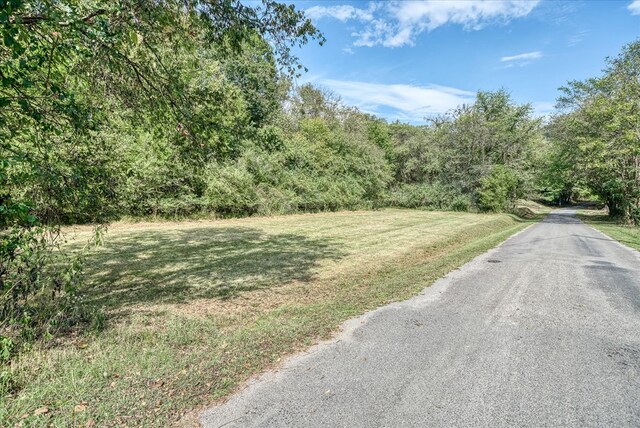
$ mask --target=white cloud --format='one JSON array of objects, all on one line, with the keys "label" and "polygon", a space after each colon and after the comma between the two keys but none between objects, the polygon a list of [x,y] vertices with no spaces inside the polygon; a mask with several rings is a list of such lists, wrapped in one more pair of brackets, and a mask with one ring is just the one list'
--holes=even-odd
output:
[{"label": "white cloud", "polygon": [[541,58],[544,55],[539,51],[535,51],[533,52],[524,53],[511,56],[505,56],[500,59],[501,62],[529,62],[533,60]]},{"label": "white cloud", "polygon": [[635,0],[631,2],[627,7],[630,11],[632,15],[640,15],[640,0]]},{"label": "white cloud", "polygon": [[306,10],[307,15],[317,20],[329,17],[342,21],[359,20],[364,27],[351,34],[356,38],[354,46],[372,46],[399,47],[413,44],[416,37],[425,31],[430,31],[448,24],[462,25],[466,30],[478,30],[495,23],[506,23],[513,19],[526,16],[535,8],[540,0],[483,0],[474,2],[462,0],[441,1],[433,0],[424,0],[420,1],[393,1],[385,3],[370,3],[366,9],[348,5],[332,6],[315,6]]},{"label": "white cloud", "polygon": [[371,3],[368,9],[357,8],[349,5],[327,6],[329,7],[321,6],[315,6],[308,9],[305,12],[309,18],[317,20],[328,17],[340,20],[340,21],[344,22],[351,19],[357,19],[365,21],[373,20],[373,11],[377,8],[375,4]]},{"label": "white cloud", "polygon": [[547,117],[552,114],[555,110],[555,103],[551,102],[541,101],[539,102],[534,102],[531,104],[533,108],[533,115],[539,117]]},{"label": "white cloud", "polygon": [[569,37],[567,44],[568,47],[572,47],[577,45],[579,44],[588,36],[589,32],[584,30],[580,31],[573,35]]},{"label": "white cloud", "polygon": [[317,82],[339,95],[347,104],[356,106],[362,110],[392,120],[396,119],[415,123],[423,121],[425,117],[432,117],[446,112],[460,105],[474,103],[475,93],[449,87],[436,85],[420,86],[405,84],[385,84],[354,81],[347,81],[328,79],[321,79]]}]

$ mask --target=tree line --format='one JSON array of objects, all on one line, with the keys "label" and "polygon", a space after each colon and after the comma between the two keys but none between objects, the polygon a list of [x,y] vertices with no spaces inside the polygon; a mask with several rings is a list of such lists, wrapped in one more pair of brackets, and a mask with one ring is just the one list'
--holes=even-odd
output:
[{"label": "tree line", "polygon": [[546,167],[541,170],[542,182],[562,199],[569,200],[581,194],[591,194],[607,205],[610,215],[628,224],[640,225],[640,39],[623,47],[619,55],[608,59],[602,75],[582,81],[572,81],[562,88],[558,103],[559,112],[554,116],[546,130],[550,142]]}]

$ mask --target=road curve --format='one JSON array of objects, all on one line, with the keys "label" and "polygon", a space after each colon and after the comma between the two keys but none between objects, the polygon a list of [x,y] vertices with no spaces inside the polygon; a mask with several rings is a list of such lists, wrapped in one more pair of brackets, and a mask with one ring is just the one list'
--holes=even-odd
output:
[{"label": "road curve", "polygon": [[640,426],[640,254],[620,244],[579,221],[570,210],[556,212],[444,278],[413,299],[384,307],[347,322],[341,335],[287,361],[277,372],[266,374],[221,405],[207,410],[200,416],[204,427],[448,427],[452,426],[527,427]]}]

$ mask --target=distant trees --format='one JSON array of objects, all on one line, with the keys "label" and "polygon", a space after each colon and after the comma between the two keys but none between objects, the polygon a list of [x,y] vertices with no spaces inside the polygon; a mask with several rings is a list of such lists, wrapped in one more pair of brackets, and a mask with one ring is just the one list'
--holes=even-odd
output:
[{"label": "distant trees", "polygon": [[463,106],[453,111],[449,117],[437,123],[436,128],[440,134],[437,139],[439,148],[445,152],[449,152],[442,166],[447,180],[459,182],[463,188],[472,191],[478,187],[480,177],[489,174],[494,165],[501,165],[526,174],[529,169],[534,146],[541,138],[541,130],[540,121],[532,117],[531,105],[517,105],[511,101],[509,95],[503,89],[495,92],[479,92],[475,103],[470,106]]},{"label": "distant trees", "polygon": [[549,128],[553,144],[551,160],[547,174],[548,181],[564,192],[582,185],[606,202],[611,216],[619,217],[628,223],[640,224],[640,39],[625,46],[617,57],[608,60],[602,76],[584,81],[573,81],[563,88],[558,103],[563,112],[554,118]]},{"label": "distant trees", "polygon": [[463,106],[426,126],[395,125],[343,105],[335,95],[307,84],[292,91],[289,77],[303,69],[290,48],[323,37],[296,8],[269,0],[250,7],[239,1],[175,0],[164,2],[90,2],[79,0],[25,2],[16,0],[3,3],[2,22],[0,117],[3,161],[0,165],[1,222],[4,226],[29,227],[28,220],[41,224],[99,222],[127,215],[189,216],[212,212],[231,215],[387,205],[490,209],[480,202],[478,191],[498,164],[519,177],[513,192],[491,210],[508,208],[513,198],[528,191],[531,153],[539,135],[539,122],[530,117],[530,107],[514,105],[505,91],[480,92],[473,106]]},{"label": "distant trees", "polygon": [[498,211],[511,208],[517,199],[533,192],[536,169],[535,159],[537,151],[542,143],[542,129],[540,120],[533,117],[531,105],[516,105],[505,90],[492,92],[478,92],[475,104],[461,106],[447,114],[434,120],[432,126],[409,129],[401,125],[395,125],[390,128],[396,131],[398,193],[402,197],[396,198],[400,205],[425,205],[437,208],[449,208],[466,210],[475,205],[481,210]]}]

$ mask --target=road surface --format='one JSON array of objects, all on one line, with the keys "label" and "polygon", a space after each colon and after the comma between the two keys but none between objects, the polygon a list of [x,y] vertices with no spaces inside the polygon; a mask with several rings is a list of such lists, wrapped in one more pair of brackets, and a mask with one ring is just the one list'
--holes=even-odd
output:
[{"label": "road surface", "polygon": [[276,372],[266,374],[221,405],[207,410],[200,416],[204,427],[449,427],[453,426],[524,427],[640,426],[640,254],[581,223],[570,210],[560,210],[449,275],[410,300],[384,307],[347,322],[341,335],[289,360]]}]

